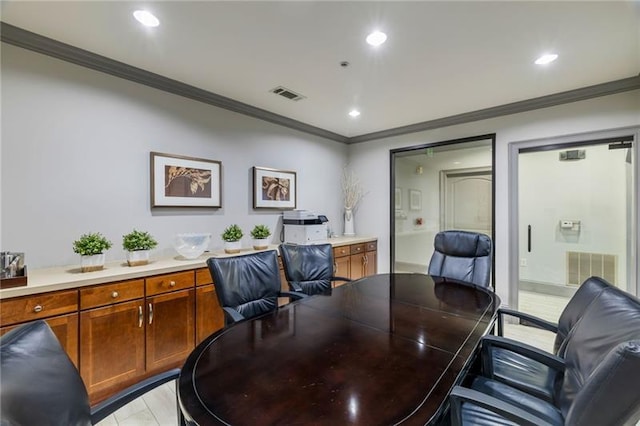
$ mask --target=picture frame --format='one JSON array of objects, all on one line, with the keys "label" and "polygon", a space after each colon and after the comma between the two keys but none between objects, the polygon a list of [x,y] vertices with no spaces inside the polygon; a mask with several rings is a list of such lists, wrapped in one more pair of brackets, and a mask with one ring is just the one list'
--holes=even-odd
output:
[{"label": "picture frame", "polygon": [[192,207],[221,208],[221,173],[222,165],[221,161],[155,152],[150,152],[151,192],[151,207]]},{"label": "picture frame", "polygon": [[296,208],[297,204],[297,175],[295,171],[282,170],[253,166],[253,209],[270,209],[291,210]]},{"label": "picture frame", "polygon": [[414,189],[409,189],[409,209],[412,210],[422,210],[422,206],[421,191]]},{"label": "picture frame", "polygon": [[402,192],[401,188],[397,187],[395,189],[394,198],[395,206],[395,210],[401,210],[402,206]]}]

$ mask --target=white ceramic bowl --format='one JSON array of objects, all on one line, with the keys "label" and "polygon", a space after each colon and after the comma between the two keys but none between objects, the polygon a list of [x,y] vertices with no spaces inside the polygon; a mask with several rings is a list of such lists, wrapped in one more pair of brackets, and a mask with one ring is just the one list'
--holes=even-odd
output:
[{"label": "white ceramic bowl", "polygon": [[193,259],[197,258],[208,248],[212,235],[209,233],[183,233],[181,234],[177,234],[174,239],[174,248],[180,255],[187,259]]}]

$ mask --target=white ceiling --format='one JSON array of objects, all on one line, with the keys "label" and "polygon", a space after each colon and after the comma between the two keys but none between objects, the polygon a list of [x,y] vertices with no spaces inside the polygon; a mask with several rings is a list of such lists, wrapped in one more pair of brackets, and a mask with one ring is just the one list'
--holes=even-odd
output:
[{"label": "white ceiling", "polygon": [[[563,1],[550,2],[426,1],[401,2],[337,1],[258,2],[236,1],[42,1],[1,1],[2,22],[84,49],[319,128],[351,137],[635,76],[640,73],[640,1],[593,2]],[[152,12],[162,21],[158,28],[145,28],[132,18],[132,11],[143,8]],[[268,92],[280,84],[307,97],[295,103]],[[375,28],[387,33],[388,41],[376,49],[364,43],[366,35]],[[548,51],[559,54],[558,61],[543,67],[532,64],[536,57]],[[363,113],[355,120],[346,113],[356,107]],[[350,67],[341,68],[340,61],[349,61]]]}]

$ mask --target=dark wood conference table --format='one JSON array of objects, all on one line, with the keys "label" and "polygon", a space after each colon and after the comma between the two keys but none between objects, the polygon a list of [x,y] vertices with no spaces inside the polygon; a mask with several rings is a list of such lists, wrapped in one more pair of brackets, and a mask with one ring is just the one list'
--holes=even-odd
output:
[{"label": "dark wood conference table", "polygon": [[481,338],[492,326],[500,300],[491,290],[439,279],[421,274],[382,274],[364,278],[334,289],[331,295],[318,295],[291,303],[272,313],[231,326],[208,337],[188,357],[178,381],[178,396],[181,409],[188,423],[202,425],[411,425],[440,424],[446,411],[448,393],[461,379],[472,359]]}]

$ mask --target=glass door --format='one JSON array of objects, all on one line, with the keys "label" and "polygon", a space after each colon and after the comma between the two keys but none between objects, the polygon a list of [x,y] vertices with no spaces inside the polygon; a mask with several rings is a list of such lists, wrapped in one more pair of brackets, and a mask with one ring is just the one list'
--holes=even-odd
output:
[{"label": "glass door", "polygon": [[636,277],[635,230],[636,183],[635,168],[633,164],[635,144],[632,135],[627,137],[521,149],[518,154],[518,286],[517,291],[518,309],[555,322],[578,286],[590,276],[599,276],[616,286],[633,294],[637,291]]},{"label": "glass door", "polygon": [[433,244],[436,233],[446,229],[469,230],[486,233],[493,238],[493,148],[495,140],[493,135],[477,137],[401,149],[391,151],[392,185],[391,267],[393,272],[411,272],[426,273],[433,251]]}]

